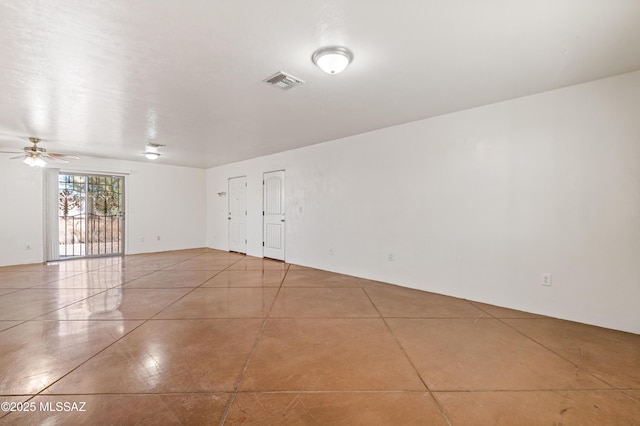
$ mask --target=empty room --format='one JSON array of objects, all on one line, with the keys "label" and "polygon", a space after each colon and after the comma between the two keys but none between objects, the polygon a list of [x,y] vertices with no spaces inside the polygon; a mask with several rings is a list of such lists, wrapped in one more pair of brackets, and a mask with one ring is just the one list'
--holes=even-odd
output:
[{"label": "empty room", "polygon": [[0,423],[14,425],[113,424],[246,425],[640,425],[640,2],[629,0],[482,1],[292,0],[223,2],[219,0],[102,1],[0,0]]}]

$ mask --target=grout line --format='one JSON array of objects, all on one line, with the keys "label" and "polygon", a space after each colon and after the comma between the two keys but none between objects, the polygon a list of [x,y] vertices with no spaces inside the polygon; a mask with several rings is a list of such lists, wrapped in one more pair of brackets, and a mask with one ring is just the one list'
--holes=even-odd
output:
[{"label": "grout line", "polygon": [[[105,351],[112,346],[126,337],[146,323],[148,321],[142,321],[139,325],[133,328],[128,332],[124,334],[119,338],[109,344],[77,365],[57,379],[33,395],[31,399],[36,396],[41,396],[46,390],[54,385],[75,371],[83,365],[89,362],[89,361]],[[121,320],[124,321],[140,321],[138,320]]]},{"label": "grout line", "polygon": [[[198,287],[198,288],[202,287],[208,282],[212,280],[226,270],[226,269],[219,271],[215,271],[216,273],[212,276],[196,287]],[[232,265],[236,263],[238,262],[234,262]]]},{"label": "grout line", "polygon": [[620,392],[622,392],[627,396],[639,403],[640,403],[640,394],[640,390],[636,391],[639,395],[637,396],[635,396],[629,392],[634,391],[632,388],[631,390],[627,389],[628,390],[620,390]]},{"label": "grout line", "polygon": [[256,350],[259,341],[262,336],[271,312],[281,290],[289,270],[289,266],[287,266],[279,287],[264,318],[253,345],[234,387],[234,391],[230,397],[222,417],[219,423],[219,426],[223,426],[225,423],[239,390],[240,385],[248,368],[248,366]]},{"label": "grout line", "polygon": [[577,369],[587,374],[596,380],[601,382],[611,387],[612,390],[622,390],[605,380],[597,376],[590,370],[582,367],[570,359],[542,343],[538,341],[534,338],[513,326],[507,322],[500,318],[496,318],[499,322],[543,348],[554,354],[560,358],[566,361],[572,365]]},{"label": "grout line", "polygon": [[6,328],[7,329],[0,330],[0,333],[2,333],[20,325],[24,324],[30,321],[31,320],[0,320],[3,321],[16,322],[18,323],[11,326]]},{"label": "grout line", "polygon": [[[175,301],[171,304],[162,309],[157,313],[151,317],[145,320],[131,320],[133,319],[121,320],[122,321],[142,321],[139,325],[134,327],[128,332],[124,334],[119,338],[115,340],[80,363],[67,372],[57,379],[33,395],[29,400],[37,396],[43,395],[45,391],[66,377],[88,362],[96,357],[103,352],[123,339],[148,322],[169,306],[181,299],[192,292],[196,288],[194,288],[183,296]],[[151,271],[150,274],[155,272],[157,271]],[[104,292],[96,293],[97,294],[105,293]],[[111,290],[108,289],[104,291]]]},{"label": "grout line", "polygon": [[375,308],[390,334],[391,334],[407,360],[424,386],[432,400],[433,400],[441,414],[449,426],[452,426],[452,424],[439,401],[435,397],[433,393],[409,356],[406,350],[397,337],[387,322],[386,318],[382,314],[377,306],[367,291],[367,288],[361,287],[363,291],[364,291],[370,302]]},{"label": "grout line", "polygon": [[[163,308],[155,314],[148,318],[147,321],[154,320],[162,320],[156,317],[166,310],[180,301],[192,293],[196,290],[200,288],[213,277],[212,277],[195,287],[191,288],[191,290],[187,292],[182,296],[175,300],[171,303]],[[238,259],[238,260],[234,262],[226,268],[218,272],[215,276],[224,271],[241,260],[242,259]],[[200,319],[198,318],[182,318],[185,319]],[[190,288],[189,286],[185,288]]]},{"label": "grout line", "polygon": [[565,388],[559,388],[557,389],[553,388],[551,389],[474,389],[470,390],[466,389],[435,389],[430,392],[439,393],[523,393],[546,392],[550,392],[554,393],[561,392],[579,392],[583,393],[594,392],[611,392],[613,393],[624,392],[623,390],[608,388],[599,388],[591,389],[585,388],[581,389]]},{"label": "grout line", "polygon": [[[124,288],[124,285],[132,281],[126,281],[119,284],[106,287],[92,287],[70,288],[58,288],[36,287],[31,287],[27,289],[32,290],[55,291],[65,290],[68,291],[79,291],[93,289],[98,289],[103,290],[88,295],[83,298],[75,300],[70,303],[54,309],[40,314],[25,321],[41,321],[45,320],[56,321],[68,321],[58,319],[40,318],[42,317],[67,308],[73,305],[84,301],[117,288]],[[84,272],[73,276],[73,277],[87,274],[94,271]],[[150,272],[139,277],[140,278],[147,276],[155,272],[156,271],[150,271]],[[46,282],[45,284],[51,284],[57,281]]]}]

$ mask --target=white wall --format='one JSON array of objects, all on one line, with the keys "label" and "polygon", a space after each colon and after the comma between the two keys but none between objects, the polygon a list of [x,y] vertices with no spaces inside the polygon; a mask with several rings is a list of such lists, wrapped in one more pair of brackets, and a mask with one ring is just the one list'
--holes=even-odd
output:
[{"label": "white wall", "polygon": [[[43,177],[42,169],[28,167],[18,160],[8,160],[16,154],[0,154],[0,266],[16,264],[42,262],[43,256]],[[30,244],[31,249],[26,249],[26,244]]]},{"label": "white wall", "polygon": [[[640,333],[640,125],[640,72],[638,72],[389,128],[305,148],[207,170],[208,246],[227,249],[226,198],[215,194],[226,190],[228,177],[246,175],[248,179],[248,253],[261,256],[261,178],[264,171],[286,169],[287,212],[286,261],[581,322]],[[553,286],[544,288],[539,284],[541,272],[553,273]],[[394,262],[387,261],[388,254],[394,254]]]},{"label": "white wall", "polygon": [[[205,171],[201,169],[146,163],[84,157],[64,167],[64,171],[83,171],[101,173],[127,173],[125,180],[127,207],[125,249],[128,254],[200,247],[206,246],[206,195]],[[44,258],[43,251],[43,170],[29,167],[17,160],[8,160],[14,154],[0,154],[0,253],[0,266],[17,264],[42,262]],[[25,243],[31,243],[31,250],[25,250]],[[142,236],[145,242],[139,241]]]}]

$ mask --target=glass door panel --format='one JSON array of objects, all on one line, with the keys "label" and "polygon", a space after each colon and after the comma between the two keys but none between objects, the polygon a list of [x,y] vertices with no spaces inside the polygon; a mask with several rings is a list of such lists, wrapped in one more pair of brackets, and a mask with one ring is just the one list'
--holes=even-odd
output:
[{"label": "glass door panel", "polygon": [[124,178],[120,176],[86,175],[74,174],[60,174],[58,179],[59,195],[59,252],[61,258],[84,256],[103,256],[124,254]]}]

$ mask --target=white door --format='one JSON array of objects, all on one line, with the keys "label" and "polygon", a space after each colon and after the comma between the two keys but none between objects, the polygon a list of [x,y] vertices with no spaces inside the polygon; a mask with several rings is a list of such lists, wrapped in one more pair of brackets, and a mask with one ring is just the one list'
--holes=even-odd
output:
[{"label": "white door", "polygon": [[284,171],[276,171],[274,172],[264,173],[263,182],[263,222],[264,226],[263,233],[263,256],[269,258],[280,260],[284,260],[284,247],[285,243],[284,238],[285,217],[284,204]]},{"label": "white door", "polygon": [[230,178],[228,182],[228,197],[229,211],[228,215],[229,225],[229,250],[241,253],[246,253],[247,240],[246,239],[247,216],[246,203],[246,192],[247,188],[246,177],[238,177],[236,178]]}]

